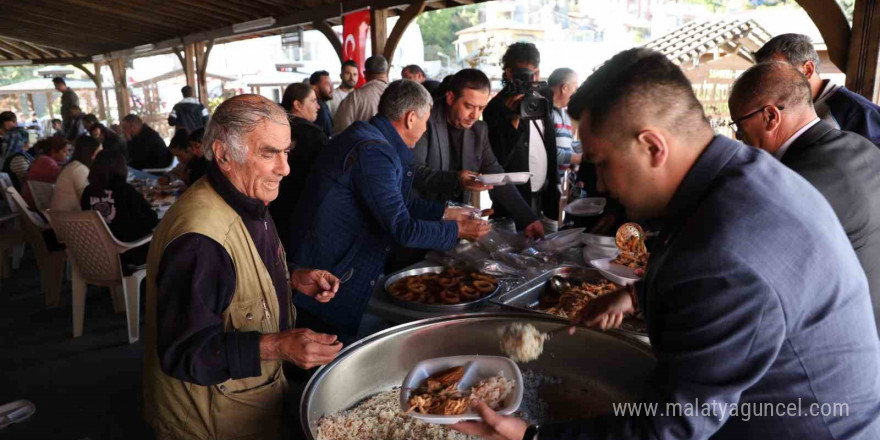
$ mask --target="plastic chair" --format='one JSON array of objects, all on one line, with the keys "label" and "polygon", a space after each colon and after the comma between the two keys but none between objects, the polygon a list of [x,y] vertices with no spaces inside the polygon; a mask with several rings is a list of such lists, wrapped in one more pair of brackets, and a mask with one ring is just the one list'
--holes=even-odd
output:
[{"label": "plastic chair", "polygon": [[123,272],[120,254],[130,249],[138,247],[150,242],[153,235],[142,238],[136,242],[126,243],[118,241],[112,234],[101,215],[95,211],[51,211],[46,211],[49,221],[61,241],[66,245],[73,272],[73,337],[80,337],[83,330],[84,312],[87,284],[103,286],[116,290],[121,286],[123,294],[128,327],[129,343],[137,342],[139,335],[140,285],[146,274],[146,268],[141,268],[127,277]]},{"label": "plastic chair", "polygon": [[41,275],[41,282],[47,308],[59,305],[61,288],[67,256],[63,247],[50,246],[43,233],[52,229],[37,213],[30,210],[22,197],[14,187],[7,187],[6,191],[7,197],[13,201],[19,214],[19,220],[24,238],[33,249]]},{"label": "plastic chair", "polygon": [[157,175],[162,175],[166,174],[176,167],[179,162],[177,157],[173,157],[172,161],[170,165],[164,168],[147,168],[140,170],[146,173]]},{"label": "plastic chair", "polygon": [[27,183],[37,211],[43,212],[50,207],[53,193],[54,192],[55,184],[51,183],[35,181],[28,181]]},{"label": "plastic chair", "polygon": [[24,253],[25,243],[20,228],[18,217],[18,208],[10,198],[6,196],[6,188],[13,187],[12,181],[7,173],[0,173],[0,196],[4,200],[0,205],[0,211],[4,216],[9,215],[15,216],[12,222],[3,224],[1,229],[4,236],[9,235],[6,239],[12,241],[4,251],[0,251],[0,278],[8,277],[10,273],[7,258],[11,252],[11,263],[12,269],[18,270]]}]

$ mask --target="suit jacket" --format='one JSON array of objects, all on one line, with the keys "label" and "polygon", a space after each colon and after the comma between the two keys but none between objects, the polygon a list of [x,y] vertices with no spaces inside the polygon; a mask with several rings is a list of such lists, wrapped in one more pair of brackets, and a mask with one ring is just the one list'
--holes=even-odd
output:
[{"label": "suit jacket", "polygon": [[161,136],[152,128],[144,124],[140,133],[132,138],[127,145],[132,167],[140,170],[147,169],[164,168],[172,163],[173,157]]},{"label": "suit jacket", "polygon": [[[417,195],[428,200],[443,201],[451,200],[460,201],[463,192],[458,177],[459,170],[449,169],[450,161],[450,152],[447,116],[448,108],[444,97],[434,103],[425,133],[416,145],[414,150],[415,174],[413,187]],[[484,122],[478,120],[471,129],[464,130],[461,161],[462,169],[487,174],[505,173],[491,149],[488,138],[488,131]],[[538,219],[536,214],[513,186],[501,186],[490,191],[492,199],[511,214],[519,227],[524,227]]]},{"label": "suit jacket", "polygon": [[[514,128],[510,122],[509,114],[505,106],[506,95],[500,92],[489,103],[483,114],[483,118],[488,128],[488,137],[494,153],[500,164],[506,172],[529,172],[529,147],[530,131],[534,125],[531,121],[521,121],[518,128]],[[557,153],[555,127],[551,112],[547,113],[543,120],[544,130],[543,134],[544,144],[547,156],[547,164],[546,187],[541,193],[541,206],[544,213],[549,218],[554,219],[558,217],[560,194],[557,186],[559,182],[556,158]],[[531,200],[531,187],[529,182],[516,187],[525,200]],[[495,216],[505,216],[509,214],[503,208],[495,212]]]},{"label": "suit jacket", "polygon": [[333,124],[332,119],[330,114],[330,110],[327,102],[319,98],[318,100],[319,106],[319,110],[315,124],[320,127],[328,139],[333,133]]},{"label": "suit jacket", "polygon": [[801,175],[821,192],[833,208],[845,231],[867,276],[872,298],[875,317],[880,316],[880,152],[873,143],[860,135],[835,129],[827,123],[820,122],[805,132],[792,143],[781,159],[782,163]]},{"label": "suit jacket", "polygon": [[863,136],[868,139],[876,145],[880,146],[880,107],[864,97],[841,86],[825,100],[830,114],[841,130],[850,131]]},{"label": "suit jacket", "polygon": [[295,303],[336,330],[343,339],[350,341],[355,335],[376,281],[382,274],[385,260],[393,244],[411,248],[448,250],[457,243],[458,229],[455,221],[440,221],[445,208],[443,204],[422,200],[412,196],[413,165],[411,152],[389,121],[380,115],[368,122],[359,121],[333,138],[318,158],[298,204],[290,230],[290,261],[297,266],[327,270],[340,276],[353,269],[352,278],[342,286],[333,300],[323,304],[303,295],[296,295]]},{"label": "suit jacket", "polygon": [[[587,421],[541,426],[540,440],[585,439],[778,439],[843,440],[880,438],[880,347],[871,312],[867,281],[840,223],[823,196],[801,177],[761,150],[717,136],[689,171],[667,207],[668,217],[662,220],[639,299],[658,364],[643,387],[642,402],[659,405],[655,415],[604,416]],[[836,415],[814,416],[809,411],[821,412],[821,404],[847,403],[849,412],[838,410]],[[787,413],[789,404],[799,405],[802,412]],[[668,403],[680,403],[681,412],[674,414]],[[774,404],[772,413],[760,404]]]}]

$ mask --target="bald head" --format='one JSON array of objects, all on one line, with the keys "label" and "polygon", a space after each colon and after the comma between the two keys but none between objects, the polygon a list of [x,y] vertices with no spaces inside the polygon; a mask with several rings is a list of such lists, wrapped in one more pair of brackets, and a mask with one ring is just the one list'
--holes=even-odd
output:
[{"label": "bald head", "polygon": [[751,111],[763,105],[772,104],[794,110],[813,108],[810,86],[803,74],[790,64],[781,62],[768,62],[754,65],[744,73],[734,82],[728,102],[732,114],[739,113],[734,110]]},{"label": "bald head", "polygon": [[805,77],[792,65],[782,62],[768,62],[754,65],[740,76],[734,83],[728,101],[731,118],[735,123],[733,127],[737,138],[750,145],[775,153],[793,134],[817,117],[813,105],[810,85]]}]

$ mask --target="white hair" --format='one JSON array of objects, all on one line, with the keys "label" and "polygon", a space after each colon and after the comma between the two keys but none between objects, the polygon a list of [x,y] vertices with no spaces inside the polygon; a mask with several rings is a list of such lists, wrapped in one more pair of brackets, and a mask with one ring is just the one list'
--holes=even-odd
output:
[{"label": "white hair", "polygon": [[281,106],[260,95],[246,94],[236,96],[224,102],[215,110],[206,127],[202,142],[205,156],[208,160],[214,160],[214,144],[216,140],[222,145],[227,156],[236,162],[241,164],[245,162],[248,149],[244,142],[244,136],[258,128],[266,119],[279,124],[289,124],[287,114]]}]

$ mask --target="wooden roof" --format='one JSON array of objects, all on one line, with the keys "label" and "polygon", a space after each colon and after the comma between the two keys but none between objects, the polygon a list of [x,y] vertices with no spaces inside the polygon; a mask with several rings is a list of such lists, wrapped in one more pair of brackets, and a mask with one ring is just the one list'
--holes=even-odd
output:
[{"label": "wooden roof", "polygon": [[[750,46],[759,48],[771,38],[768,32],[752,20],[737,20],[735,21],[727,21],[691,23],[646,44],[645,47],[659,51],[665,55],[676,64],[681,64],[688,61],[697,60],[704,54],[723,46],[729,46],[749,60],[754,61]],[[744,38],[752,43],[748,45],[741,44]]]},{"label": "wooden roof", "polygon": [[[90,56],[108,54],[150,44],[156,45],[150,52],[166,51],[185,43],[218,39],[238,39],[277,33],[281,28],[297,25],[308,25],[316,20],[326,20],[338,25],[341,12],[357,10],[368,6],[376,8],[391,8],[390,15],[396,15],[414,0],[347,0],[341,4],[338,0],[27,0],[0,0],[3,18],[0,22],[0,61],[31,59],[34,63],[67,61],[74,62],[90,61]],[[277,21],[272,27],[249,33],[235,34],[232,25],[272,16]],[[434,0],[425,10],[439,9],[471,3],[475,0]]]}]

